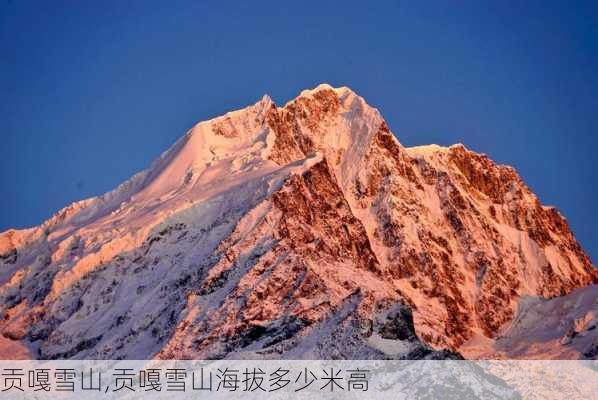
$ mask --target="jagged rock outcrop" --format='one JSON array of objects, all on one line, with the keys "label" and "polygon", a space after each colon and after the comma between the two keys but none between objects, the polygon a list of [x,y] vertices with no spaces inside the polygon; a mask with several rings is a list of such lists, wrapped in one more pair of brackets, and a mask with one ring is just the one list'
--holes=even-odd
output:
[{"label": "jagged rock outcrop", "polygon": [[[499,165],[461,145],[404,148],[390,131],[379,112],[349,89],[321,85],[278,108],[267,95],[254,105],[196,125],[153,164],[108,194],[69,205],[39,227],[0,234],[0,299],[2,348],[37,358],[201,358],[248,357],[287,358],[450,358],[477,345],[475,354],[490,354],[499,333],[511,324],[523,297],[553,298],[571,293],[574,289],[598,283],[598,274],[557,209],[543,206],[511,167]],[[567,356],[595,354],[579,345]],[[489,351],[479,351],[480,340]]]}]

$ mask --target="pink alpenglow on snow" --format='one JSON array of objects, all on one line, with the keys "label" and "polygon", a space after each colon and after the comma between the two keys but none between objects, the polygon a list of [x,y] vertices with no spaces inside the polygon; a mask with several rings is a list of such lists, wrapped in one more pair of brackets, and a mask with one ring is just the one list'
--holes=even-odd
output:
[{"label": "pink alpenglow on snow", "polygon": [[107,194],[72,204],[36,228],[0,233],[0,350],[5,358],[79,359],[328,358],[367,359],[476,358],[595,358],[598,353],[597,271],[572,234],[564,217],[554,208],[543,206],[512,167],[500,165],[460,144],[445,148],[434,145],[406,148],[391,133],[380,113],[347,87],[335,88],[323,83],[278,108],[267,95],[252,106],[197,124],[150,166]]}]

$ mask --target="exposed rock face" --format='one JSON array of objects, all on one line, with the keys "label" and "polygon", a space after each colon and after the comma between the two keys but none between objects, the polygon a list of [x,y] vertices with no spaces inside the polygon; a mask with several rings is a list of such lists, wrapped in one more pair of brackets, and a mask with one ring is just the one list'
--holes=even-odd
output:
[{"label": "exposed rock face", "polygon": [[[321,358],[422,358],[457,357],[454,353],[429,348],[458,350],[480,336],[491,343],[497,333],[512,321],[520,296],[557,297],[598,281],[598,273],[573,236],[564,218],[553,208],[543,207],[511,167],[502,166],[462,146],[403,148],[378,112],[350,90],[321,85],[279,108],[266,96],[253,106],[198,124],[149,168],[106,195],[72,204],[38,228],[0,233],[0,298],[2,346],[28,347],[32,358],[220,358],[224,357]],[[577,349],[581,356],[593,349]]]}]

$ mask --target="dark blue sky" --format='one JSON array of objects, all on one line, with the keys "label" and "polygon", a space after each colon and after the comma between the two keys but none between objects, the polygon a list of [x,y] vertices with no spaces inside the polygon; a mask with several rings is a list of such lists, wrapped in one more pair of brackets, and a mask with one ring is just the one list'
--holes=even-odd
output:
[{"label": "dark blue sky", "polygon": [[462,2],[378,2],[302,2],[240,2],[227,5],[220,2],[138,1],[0,1],[0,129],[2,141],[0,163],[0,229],[36,225],[70,202],[106,192],[147,165],[196,122],[252,103],[268,92],[279,105],[320,82],[349,86],[379,108],[403,145],[464,143],[471,149],[489,154],[496,161],[514,165],[543,203],[555,205],[566,215],[579,240],[596,262],[598,256],[596,155],[598,141],[598,3],[530,1]]}]

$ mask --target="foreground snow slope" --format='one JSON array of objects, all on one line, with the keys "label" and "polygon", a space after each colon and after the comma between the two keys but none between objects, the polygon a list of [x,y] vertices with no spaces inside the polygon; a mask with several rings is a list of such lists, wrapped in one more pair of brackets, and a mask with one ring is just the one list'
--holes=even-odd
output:
[{"label": "foreground snow slope", "polygon": [[533,359],[575,359],[581,357],[589,359],[598,359],[598,284],[574,290],[568,295],[551,299],[544,299],[536,297],[525,297],[520,299],[516,315],[512,322],[504,327],[502,331],[492,339],[484,338],[474,338],[460,348],[464,355],[473,358],[485,358],[502,359],[506,358]]},{"label": "foreground snow slope", "polygon": [[[243,357],[299,358],[394,358],[451,357],[451,353],[431,351],[430,347],[457,349],[477,341],[476,354],[489,354],[495,339],[511,323],[522,298],[563,296],[580,287],[598,282],[598,274],[556,209],[542,206],[512,168],[498,165],[462,146],[404,148],[390,132],[379,112],[349,89],[319,85],[279,108],[266,96],[251,106],[196,125],[147,169],[103,196],[78,202],[62,210],[38,228],[0,233],[0,309],[3,314],[1,348],[22,357],[61,358],[204,358]],[[565,344],[567,357],[581,357],[592,343]],[[503,353],[514,357],[527,354],[508,341]],[[540,348],[553,346],[549,341],[528,344]]]}]

